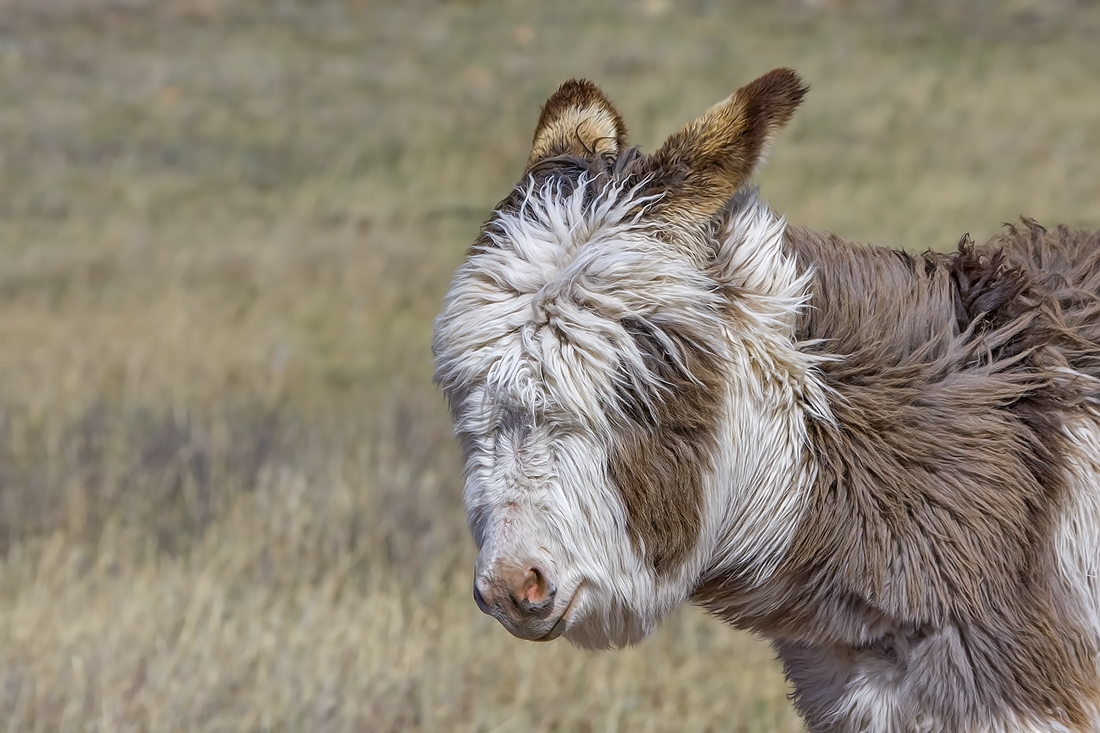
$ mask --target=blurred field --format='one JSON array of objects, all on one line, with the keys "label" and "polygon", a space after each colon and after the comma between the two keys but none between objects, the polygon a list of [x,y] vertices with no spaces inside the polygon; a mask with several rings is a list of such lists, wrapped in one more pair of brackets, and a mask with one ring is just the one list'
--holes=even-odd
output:
[{"label": "blurred field", "polygon": [[950,247],[965,231],[981,241],[1018,215],[1100,227],[1100,6],[1095,2],[666,2],[451,3],[314,0],[0,0],[0,727],[10,731],[798,731],[768,647],[688,610],[638,650],[599,654],[519,642],[476,611],[469,592],[473,548],[465,533],[458,462],[441,398],[430,383],[430,332],[446,283],[485,215],[520,174],[540,102],[569,76],[588,76],[604,87],[646,149],[742,83],[777,65],[795,66],[814,86],[809,101],[777,143],[761,182],[764,196],[794,222],[910,249]]}]

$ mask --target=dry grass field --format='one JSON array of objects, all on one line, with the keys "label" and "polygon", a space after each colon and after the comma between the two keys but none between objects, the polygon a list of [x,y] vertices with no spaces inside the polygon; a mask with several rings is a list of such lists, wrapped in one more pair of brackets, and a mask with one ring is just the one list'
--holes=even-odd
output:
[{"label": "dry grass field", "polygon": [[767,645],[687,610],[639,649],[600,654],[517,641],[476,609],[469,595],[473,549],[464,526],[458,461],[441,397],[431,384],[430,326],[452,272],[485,216],[520,174],[540,103],[570,75],[601,83],[646,149],[734,88],[776,65],[797,67],[814,86],[810,99],[778,142],[760,182],[764,196],[793,222],[909,249],[951,247],[965,231],[980,241],[1023,213],[1045,221],[1100,227],[1100,4],[1078,0],[675,2],[669,0],[527,3],[338,0],[0,0],[0,729],[13,731],[799,731]]}]

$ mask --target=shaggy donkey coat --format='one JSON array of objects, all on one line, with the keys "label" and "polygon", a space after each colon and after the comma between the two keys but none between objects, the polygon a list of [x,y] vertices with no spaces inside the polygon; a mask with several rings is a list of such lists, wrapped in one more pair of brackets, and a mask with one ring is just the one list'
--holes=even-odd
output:
[{"label": "shaggy donkey coat", "polygon": [[916,255],[847,243],[836,236],[790,227],[745,186],[769,141],[788,121],[807,89],[793,71],[780,69],[763,76],[676,133],[651,157],[627,146],[623,121],[601,92],[588,82],[567,82],[543,107],[525,177],[493,214],[458,272],[436,325],[437,379],[448,399],[466,459],[466,506],[479,554],[473,593],[479,605],[522,639],[563,637],[588,648],[637,643],[673,608],[689,599],[729,622],[771,638],[795,691],[793,699],[811,731],[1098,731],[1100,722],[1100,234],[1023,222],[981,247],[964,238],[953,253]]}]

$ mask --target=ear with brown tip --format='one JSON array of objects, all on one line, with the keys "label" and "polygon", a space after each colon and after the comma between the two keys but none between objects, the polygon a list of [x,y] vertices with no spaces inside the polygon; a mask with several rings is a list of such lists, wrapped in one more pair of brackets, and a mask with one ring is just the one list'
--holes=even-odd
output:
[{"label": "ear with brown tip", "polygon": [[657,185],[668,188],[669,196],[665,201],[666,210],[675,217],[695,220],[708,218],[721,208],[752,175],[769,142],[788,122],[808,91],[808,87],[794,70],[781,68],[770,72],[736,91],[731,97],[715,106],[671,136],[652,157]]},{"label": "ear with brown tip", "polygon": [[528,161],[528,167],[545,158],[565,154],[587,157],[595,155],[615,155],[626,146],[626,128],[621,117],[603,93],[591,81],[574,79],[566,82],[550,97],[543,107],[534,135],[532,149]]}]

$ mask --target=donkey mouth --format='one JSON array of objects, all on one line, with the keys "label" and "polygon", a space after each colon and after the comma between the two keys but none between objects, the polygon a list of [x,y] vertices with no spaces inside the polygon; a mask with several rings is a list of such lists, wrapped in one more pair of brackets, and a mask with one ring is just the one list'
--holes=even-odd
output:
[{"label": "donkey mouth", "polygon": [[563,635],[568,629],[580,591],[580,586],[575,590],[562,613],[552,620],[547,620],[536,625],[524,624],[498,608],[493,609],[491,613],[509,633],[518,638],[526,641],[545,642],[553,641]]},{"label": "donkey mouth", "polygon": [[577,587],[565,609],[555,622],[549,631],[545,635],[532,640],[538,642],[545,642],[552,641],[560,637],[567,629],[571,611],[575,602],[580,595],[581,586]]}]

